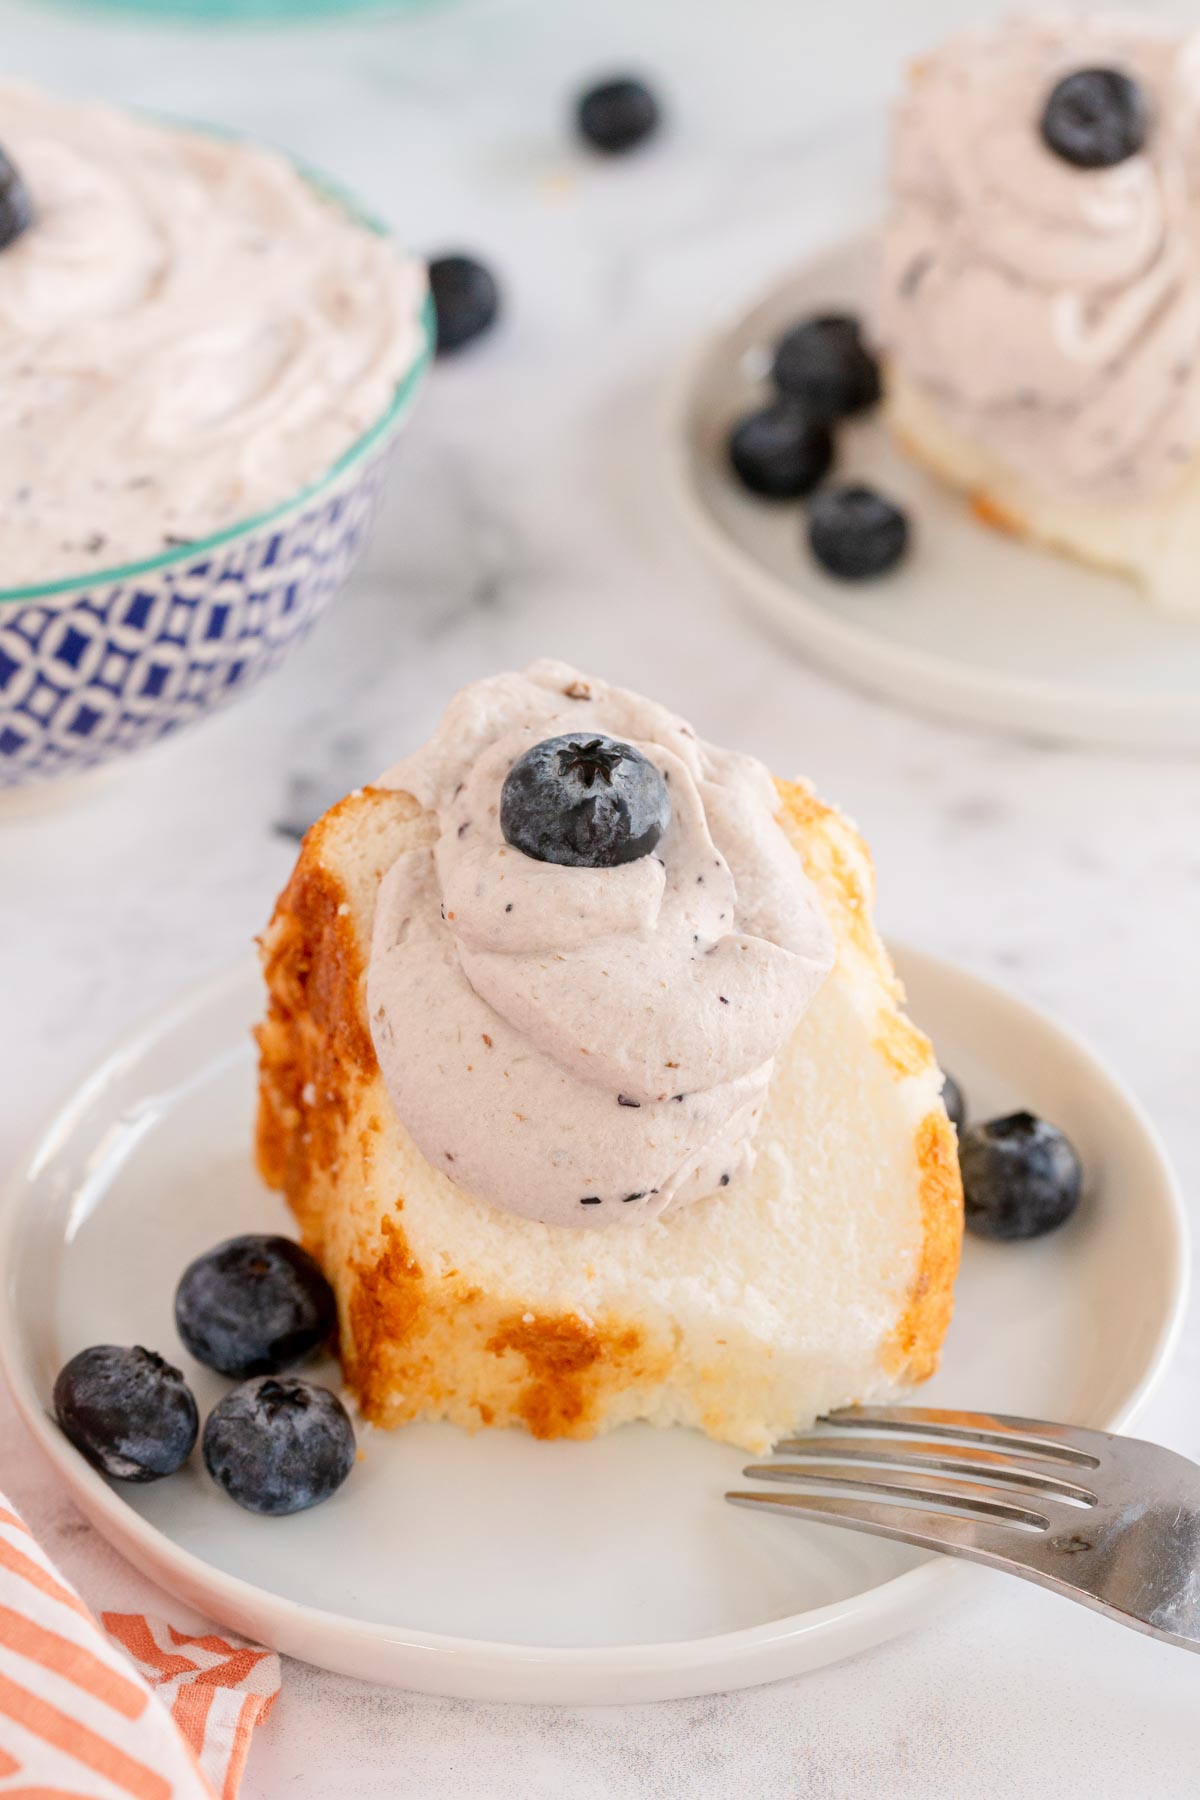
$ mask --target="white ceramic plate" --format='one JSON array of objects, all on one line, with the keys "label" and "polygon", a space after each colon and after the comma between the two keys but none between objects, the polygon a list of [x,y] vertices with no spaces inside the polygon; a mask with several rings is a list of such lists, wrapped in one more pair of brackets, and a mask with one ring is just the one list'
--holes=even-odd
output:
[{"label": "white ceramic plate", "polygon": [[[723,1502],[747,1458],[690,1432],[628,1427],[594,1443],[538,1443],[517,1432],[466,1435],[444,1424],[362,1435],[363,1458],[338,1496],[310,1513],[283,1520],[255,1519],[220,1496],[197,1465],[151,1487],[111,1487],[68,1447],[47,1414],[54,1374],[68,1356],[92,1341],[140,1341],[181,1360],[205,1408],[224,1385],[181,1354],[172,1325],[173,1285],[190,1257],[237,1229],[290,1227],[282,1204],[260,1187],[249,1156],[256,1076],[249,1030],[261,1002],[257,972],[247,965],[193,993],[115,1049],[53,1121],[16,1177],[0,1220],[0,1358],[26,1421],[91,1519],[138,1567],[223,1624],[312,1662],[376,1681],[471,1698],[580,1703],[695,1695],[794,1674],[865,1647],[923,1618],[979,1573],[898,1545],[792,1520],[754,1517]],[[1138,1107],[1081,1045],[1016,999],[935,959],[909,952],[900,958],[913,1009],[982,1113],[1027,1102],[1061,1123],[1078,1143],[1090,1175],[1085,1205],[1058,1235],[1023,1247],[968,1242],[956,1318],[930,1399],[1106,1426],[1126,1422],[1165,1362],[1181,1312],[1186,1262],[1181,1209],[1161,1148]]]},{"label": "white ceramic plate", "polygon": [[734,579],[750,610],[788,645],[846,678],[898,702],[970,725],[1009,730],[1051,741],[1178,750],[1200,748],[1200,619],[1182,620],[1156,610],[1129,584],[989,529],[973,519],[965,503],[899,453],[878,417],[848,424],[839,434],[838,478],[863,478],[903,502],[913,522],[913,546],[903,566],[875,583],[848,584],[824,575],[807,551],[800,503],[771,503],[747,494],[729,471],[725,446],[730,423],[768,398],[769,349],[788,326],[813,310],[860,310],[867,290],[868,235],[815,253],[746,313],[713,336],[685,371],[671,410],[668,444],[672,483],[704,548]]}]

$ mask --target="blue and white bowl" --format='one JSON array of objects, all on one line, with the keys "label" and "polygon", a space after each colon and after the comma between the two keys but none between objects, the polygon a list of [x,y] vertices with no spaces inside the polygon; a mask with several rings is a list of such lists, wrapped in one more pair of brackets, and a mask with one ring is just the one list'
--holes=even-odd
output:
[{"label": "blue and white bowl", "polygon": [[341,589],[365,542],[377,506],[390,456],[431,356],[434,337],[433,303],[427,299],[422,316],[422,347],[384,414],[319,480],[273,509],[187,546],[113,569],[0,592],[0,789],[25,786],[53,777],[81,773],[187,726],[244,691],[280,664]]}]

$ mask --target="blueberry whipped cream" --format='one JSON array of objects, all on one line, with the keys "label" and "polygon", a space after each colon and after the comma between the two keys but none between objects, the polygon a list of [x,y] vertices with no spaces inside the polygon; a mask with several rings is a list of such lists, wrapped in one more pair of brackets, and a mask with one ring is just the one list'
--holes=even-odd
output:
[{"label": "blueberry whipped cream", "polygon": [[702,743],[682,720],[646,699],[544,661],[469,686],[453,700],[429,744],[382,776],[382,786],[411,792],[436,819],[436,834],[402,854],[381,881],[368,974],[368,1009],[375,1050],[396,1113],[430,1163],[479,1199],[548,1225],[599,1227],[647,1220],[726,1187],[748,1170],[775,1060],[834,963],[833,937],[800,861],[775,818],[779,797],[761,763]]},{"label": "blueberry whipped cream", "polygon": [[1200,448],[1200,34],[1184,37],[1135,18],[1056,13],[1024,17],[958,37],[917,65],[895,119],[890,209],[882,240],[874,336],[892,367],[924,389],[958,431],[1061,498],[1101,502],[1142,500],[1168,488]]},{"label": "blueberry whipped cream", "polygon": [[4,82],[0,89],[0,520],[4,549],[0,585],[21,585],[114,567],[211,534],[282,502],[324,473],[382,414],[422,344],[423,269],[318,193],[282,155],[242,140],[210,136]]}]

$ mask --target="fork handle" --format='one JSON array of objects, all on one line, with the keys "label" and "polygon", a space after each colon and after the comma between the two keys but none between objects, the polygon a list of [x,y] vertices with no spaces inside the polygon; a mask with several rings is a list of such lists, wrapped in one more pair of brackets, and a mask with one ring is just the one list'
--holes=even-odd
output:
[{"label": "fork handle", "polygon": [[[1087,1533],[1087,1514],[1081,1514],[1079,1528],[1050,1534],[1015,1532],[1011,1526],[886,1502],[807,1494],[772,1494],[742,1491],[725,1495],[734,1504],[786,1512],[811,1521],[828,1523],[930,1549],[1011,1574],[1059,1594],[1147,1636],[1185,1650],[1200,1652],[1200,1557],[1185,1554],[1164,1582],[1158,1570],[1152,1588],[1175,1595],[1177,1601],[1146,1608],[1146,1617],[1084,1585],[1084,1571],[1100,1546]],[[1127,1571],[1125,1585],[1134,1593],[1150,1596],[1137,1568]],[[1114,1573],[1110,1559],[1091,1574],[1112,1581]],[[1031,1559],[1014,1556],[1014,1539]]]}]

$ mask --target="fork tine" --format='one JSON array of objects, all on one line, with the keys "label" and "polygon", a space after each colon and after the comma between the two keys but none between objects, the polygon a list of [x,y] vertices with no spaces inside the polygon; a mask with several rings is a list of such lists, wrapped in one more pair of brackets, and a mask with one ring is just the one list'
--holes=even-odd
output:
[{"label": "fork tine", "polygon": [[[1024,1487],[1086,1505],[1097,1504],[1096,1493],[1047,1469],[1025,1469],[1006,1453],[947,1442],[930,1442],[824,1434],[786,1440],[776,1445],[776,1452],[799,1458],[838,1459],[887,1466],[907,1466],[920,1470],[936,1470],[1006,1486]],[[788,1479],[776,1471],[792,1465],[772,1464],[771,1479]],[[803,1463],[794,1469],[794,1479],[803,1474]]]},{"label": "fork tine", "polygon": [[[798,1460],[750,1466],[744,1474],[817,1491],[733,1491],[725,1496],[733,1504],[879,1535],[995,1567],[1080,1603],[1118,1622],[1177,1647],[1200,1653],[1200,1466],[1151,1442],[1090,1432],[1071,1433],[1096,1445],[1097,1455],[1074,1442],[1055,1447],[1094,1469],[1095,1511],[1072,1505],[1073,1495],[1049,1492],[1045,1484],[1074,1485],[1047,1471],[1017,1469],[1005,1453],[895,1440],[891,1461],[885,1446],[850,1431],[797,1440]],[[1040,1423],[989,1414],[951,1414],[915,1408],[859,1408],[835,1421],[899,1432],[965,1437],[1020,1452],[1028,1442],[1027,1426],[1043,1445]],[[1005,1492],[1003,1483],[1019,1472],[1029,1485]],[[939,1456],[946,1455],[949,1474],[933,1473]]]},{"label": "fork tine", "polygon": [[909,1407],[854,1407],[842,1408],[823,1416],[820,1422],[840,1428],[908,1432],[959,1439],[1090,1468],[1099,1467],[1100,1459],[1097,1452],[1104,1448],[1108,1434],[1010,1415]]},{"label": "fork tine", "polygon": [[847,1486],[869,1493],[898,1500],[917,1500],[1045,1531],[1050,1528],[1050,1517],[1022,1501],[1005,1497],[994,1488],[933,1474],[925,1475],[898,1470],[872,1471],[831,1463],[789,1468],[780,1464],[753,1465],[742,1470],[745,1478],[797,1482],[826,1486]]},{"label": "fork tine", "polygon": [[810,1494],[747,1492],[728,1492],[725,1498],[733,1504],[759,1510],[775,1511],[902,1541],[923,1548],[934,1549],[1023,1572],[1009,1560],[1026,1535],[1013,1530],[1010,1524],[957,1513],[926,1511],[893,1503]]}]

